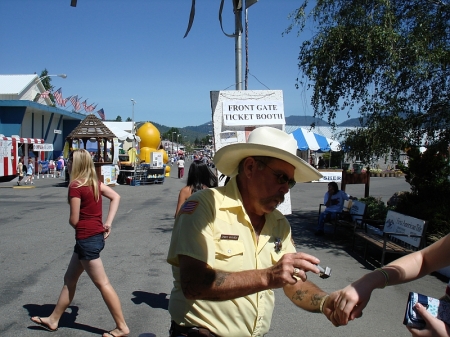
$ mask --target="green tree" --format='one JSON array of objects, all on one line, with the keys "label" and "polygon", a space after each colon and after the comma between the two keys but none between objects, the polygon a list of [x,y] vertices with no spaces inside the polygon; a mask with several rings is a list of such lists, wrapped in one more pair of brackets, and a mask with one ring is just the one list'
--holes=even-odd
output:
[{"label": "green tree", "polygon": [[[412,192],[406,196],[403,211],[411,215],[419,209],[430,209],[430,203],[442,210],[442,219],[450,217],[447,199],[442,198],[442,191],[448,189],[448,146],[450,142],[450,28],[450,5],[448,1],[412,0],[395,1],[389,0],[318,0],[309,6],[309,0],[303,0],[302,4],[291,16],[292,22],[285,33],[298,29],[300,33],[305,32],[305,27],[315,32],[301,44],[299,58],[300,75],[296,86],[311,90],[311,101],[315,117],[326,118],[332,126],[338,114],[357,111],[361,118],[361,125],[365,127],[348,133],[342,145],[344,149],[364,162],[368,162],[372,156],[380,157],[398,153],[406,148],[415,149],[426,143],[431,151],[426,155],[420,155],[412,150],[407,178],[412,187]],[[428,214],[426,220],[432,220],[433,214]],[[431,160],[437,156],[441,160]]]},{"label": "green tree", "polygon": [[162,134],[162,139],[166,139],[170,141],[177,142],[177,135],[180,134],[181,134],[178,128],[172,127],[169,130]]},{"label": "green tree", "polygon": [[129,117],[127,117],[126,122],[130,122],[133,120]]},{"label": "green tree", "polygon": [[[51,77],[44,77],[48,75],[48,70],[45,68],[41,73],[39,77],[39,79],[43,79],[40,81],[44,87],[45,90],[49,90],[52,92],[54,88],[53,87],[51,84]],[[52,102],[52,105],[55,106],[55,100],[52,93],[51,92],[49,96]],[[35,102],[36,101],[39,99],[40,95],[38,93],[35,98]]]},{"label": "green tree", "polygon": [[118,115],[115,120],[115,121],[120,122],[122,122],[122,117],[119,115]]},{"label": "green tree", "polygon": [[380,0],[318,0],[313,7],[308,7],[309,1],[304,0],[300,8],[291,14],[292,22],[285,34],[297,28],[302,32],[307,28],[314,30],[314,35],[302,43],[299,56],[299,67],[302,74],[297,80],[297,86],[312,90],[311,102],[315,117],[326,118],[333,125],[337,114],[346,113],[349,117],[351,110],[357,110],[364,119],[364,125],[373,131],[366,142],[371,147],[364,152],[370,156],[372,151],[379,154],[403,148],[407,139],[411,145],[420,145],[425,136],[432,143],[450,143],[450,94],[449,90],[450,66],[450,32],[448,23],[450,19],[450,6],[448,1],[408,0],[402,1]]}]

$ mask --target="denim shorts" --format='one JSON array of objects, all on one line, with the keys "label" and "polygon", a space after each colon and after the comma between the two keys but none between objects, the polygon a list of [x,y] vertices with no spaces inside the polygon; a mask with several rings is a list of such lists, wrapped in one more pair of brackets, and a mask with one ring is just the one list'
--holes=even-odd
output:
[{"label": "denim shorts", "polygon": [[100,252],[104,249],[105,242],[103,233],[101,233],[85,239],[80,240],[76,240],[76,243],[74,247],[74,252],[78,254],[79,260],[92,260],[96,259],[100,257]]}]

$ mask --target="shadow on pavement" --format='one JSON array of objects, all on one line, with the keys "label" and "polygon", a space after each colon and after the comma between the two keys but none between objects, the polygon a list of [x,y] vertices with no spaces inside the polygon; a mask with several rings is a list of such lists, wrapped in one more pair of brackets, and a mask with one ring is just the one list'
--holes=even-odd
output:
[{"label": "shadow on pavement", "polygon": [[[357,241],[353,245],[353,229],[349,228],[338,228],[335,234],[332,226],[325,225],[325,236],[318,237],[314,235],[317,225],[318,211],[307,211],[303,212],[295,212],[287,217],[291,225],[292,237],[296,245],[301,247],[306,250],[327,249],[329,253],[337,256],[348,255],[368,269],[374,269],[380,266],[381,251],[378,251],[369,246],[367,253],[367,260],[364,260],[364,247],[361,243]],[[386,256],[386,263],[394,260],[397,256]]]},{"label": "shadow on pavement", "polygon": [[[88,325],[77,323],[75,321],[78,314],[79,307],[75,306],[69,306],[70,312],[66,312],[63,314],[59,323],[59,328],[64,327],[89,332],[95,334],[102,334],[108,330],[96,328]],[[53,304],[46,304],[42,305],[32,304],[27,304],[23,306],[28,311],[30,318],[34,316],[47,317],[54,311],[55,305]],[[35,330],[45,330],[45,329],[35,324],[31,323],[28,329]]]},{"label": "shadow on pavement", "polygon": [[158,308],[166,310],[168,310],[169,299],[167,298],[169,294],[163,293],[156,294],[142,291],[135,291],[132,293],[135,297],[136,298],[132,298],[133,303],[138,304],[146,303],[148,305],[153,308]]}]

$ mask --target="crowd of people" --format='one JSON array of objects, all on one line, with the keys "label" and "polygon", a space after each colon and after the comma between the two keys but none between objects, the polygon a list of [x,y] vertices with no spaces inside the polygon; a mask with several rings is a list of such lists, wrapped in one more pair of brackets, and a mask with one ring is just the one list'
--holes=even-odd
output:
[{"label": "crowd of people", "polygon": [[[259,127],[250,133],[247,143],[230,144],[218,150],[214,158],[215,167],[229,179],[223,186],[217,187],[217,178],[203,161],[195,159],[190,166],[186,186],[180,190],[175,213],[175,220],[167,260],[172,269],[173,285],[169,301],[170,337],[191,336],[263,336],[269,332],[274,306],[274,289],[281,288],[293,304],[301,309],[322,314],[336,326],[344,325],[361,316],[374,289],[411,281],[450,264],[450,235],[445,237],[429,247],[397,260],[364,276],[343,289],[328,293],[308,279],[307,273],[319,273],[319,259],[305,252],[297,252],[288,221],[277,208],[291,188],[298,182],[317,180],[321,175],[317,170],[296,155],[297,147],[295,139],[281,130],[269,127]],[[100,258],[105,239],[111,234],[112,223],[121,197],[110,188],[98,181],[91,158],[86,150],[75,150],[69,162],[70,179],[68,200],[70,208],[69,224],[75,229],[76,243],[64,280],[64,285],[53,313],[48,317],[31,317],[32,321],[50,331],[57,331],[60,317],[73,299],[78,278],[84,270],[99,290],[116,324],[115,328],[102,336],[107,337],[127,336],[130,332],[123,315],[119,299],[107,277]],[[415,309],[427,322],[424,330],[407,327],[413,336],[450,336],[450,326],[428,314],[422,306],[416,305]],[[351,196],[341,194],[335,185],[330,184],[324,200],[330,212]],[[106,221],[102,222],[101,205],[102,195],[111,201]],[[450,297],[450,286],[446,293]]]}]

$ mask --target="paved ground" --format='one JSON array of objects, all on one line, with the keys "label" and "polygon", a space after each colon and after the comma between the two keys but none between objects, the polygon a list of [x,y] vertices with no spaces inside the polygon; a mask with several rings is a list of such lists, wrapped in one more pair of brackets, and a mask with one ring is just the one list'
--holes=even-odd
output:
[{"label": "paved ground", "polygon": [[[41,179],[35,181],[35,188],[6,188],[14,183],[0,183],[0,299],[0,336],[47,336],[49,333],[31,324],[29,317],[35,315],[47,315],[53,308],[62,285],[62,278],[71,255],[74,242],[74,231],[68,224],[69,208],[67,204],[67,190],[60,179]],[[173,217],[178,191],[186,182],[169,176],[161,185],[134,186],[116,186],[115,190],[122,196],[120,208],[115,221],[112,234],[102,255],[106,270],[120,298],[127,321],[132,331],[131,336],[148,337],[167,336],[170,318],[167,310],[172,281],[170,267],[165,261],[173,223]],[[371,301],[362,318],[345,327],[335,328],[322,315],[308,313],[294,307],[281,290],[276,290],[277,302],[269,336],[374,336],[409,336],[402,322],[408,291],[416,291],[435,296],[442,295],[446,283],[435,276],[428,276],[407,285],[396,286],[375,291]],[[326,190],[326,183],[296,184],[291,194],[293,214],[288,217],[292,224],[294,238],[298,248],[320,258],[323,266],[330,266],[333,270],[331,279],[323,280],[313,274],[309,277],[328,292],[343,287],[374,267],[360,259],[359,250],[352,252],[348,234],[342,231],[334,241],[330,235],[317,239],[313,234],[319,204]],[[95,336],[113,328],[114,324],[100,295],[86,275],[82,275],[74,301],[62,318],[59,331],[51,336]],[[385,201],[396,191],[409,189],[403,178],[372,178],[370,195],[381,197]],[[349,185],[346,191],[357,197],[363,197],[364,185]]]}]

